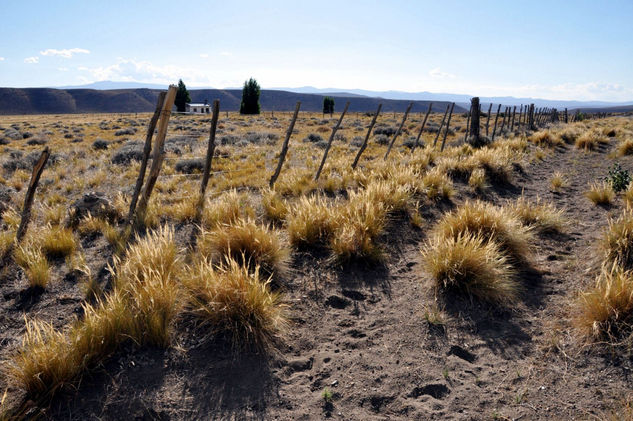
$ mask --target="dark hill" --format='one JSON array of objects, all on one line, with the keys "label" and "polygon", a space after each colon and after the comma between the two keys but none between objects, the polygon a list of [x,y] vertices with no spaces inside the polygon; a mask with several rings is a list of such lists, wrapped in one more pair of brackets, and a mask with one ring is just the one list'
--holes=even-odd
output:
[{"label": "dark hill", "polygon": [[[0,115],[23,114],[103,113],[126,112],[148,112],[153,111],[159,90],[142,88],[136,89],[103,90],[85,89],[19,88],[0,88]],[[260,100],[263,111],[292,111],[297,101],[302,101],[301,110],[317,112],[322,111],[322,103],[324,95],[296,93],[276,90],[262,90]],[[346,101],[350,101],[350,112],[373,112],[381,102],[385,112],[404,112],[410,100],[394,100],[357,96],[346,97],[337,95],[335,110],[340,111]],[[190,90],[192,102],[220,100],[222,110],[235,111],[239,110],[242,90],[236,89],[225,90],[211,89]],[[412,112],[425,112],[430,101],[414,101]],[[439,112],[445,110],[447,102],[434,102],[434,111]],[[465,108],[455,105],[455,112],[465,112]]]}]

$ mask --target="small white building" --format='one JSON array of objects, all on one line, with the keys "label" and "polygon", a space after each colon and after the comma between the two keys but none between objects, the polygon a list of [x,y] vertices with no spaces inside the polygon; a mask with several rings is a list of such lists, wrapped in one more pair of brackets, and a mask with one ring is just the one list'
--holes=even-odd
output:
[{"label": "small white building", "polygon": [[205,103],[187,103],[185,107],[185,111],[186,113],[197,114],[210,114],[210,106],[206,100]]}]

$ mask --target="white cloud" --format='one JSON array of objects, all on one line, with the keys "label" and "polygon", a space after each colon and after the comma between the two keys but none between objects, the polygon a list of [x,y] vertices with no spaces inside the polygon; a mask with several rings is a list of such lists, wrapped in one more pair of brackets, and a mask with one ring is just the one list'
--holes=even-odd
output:
[{"label": "white cloud", "polygon": [[219,53],[221,54],[219,55],[224,56],[232,56],[232,53],[225,51],[223,51]]},{"label": "white cloud", "polygon": [[209,72],[195,68],[177,66],[173,65],[156,65],[148,61],[141,61],[133,59],[129,59],[119,58],[116,63],[108,66],[92,67],[79,67],[78,70],[89,73],[91,81],[103,81],[107,80],[116,81],[128,81],[152,83],[166,83],[164,84],[176,83],[181,77],[190,86],[210,85]]},{"label": "white cloud", "polygon": [[66,67],[58,67],[57,69],[58,71],[62,71],[64,72],[70,70]]},{"label": "white cloud", "polygon": [[71,58],[75,54],[89,54],[90,52],[89,50],[78,48],[74,48],[70,49],[63,49],[59,50],[55,49],[47,49],[39,52],[42,56],[57,56],[65,58]]},{"label": "white cloud", "polygon": [[32,64],[36,64],[39,63],[39,57],[33,56],[35,57],[29,57],[24,59],[24,63]]},{"label": "white cloud", "polygon": [[456,76],[452,74],[446,72],[440,71],[442,70],[438,67],[433,69],[429,71],[429,75],[434,78],[445,79],[449,78],[451,79],[456,78]]},{"label": "white cloud", "polygon": [[208,58],[209,56],[209,54],[207,53],[202,53],[198,55],[202,58]]},{"label": "white cloud", "polygon": [[0,57],[0,61],[4,61],[6,59],[4,57]]}]

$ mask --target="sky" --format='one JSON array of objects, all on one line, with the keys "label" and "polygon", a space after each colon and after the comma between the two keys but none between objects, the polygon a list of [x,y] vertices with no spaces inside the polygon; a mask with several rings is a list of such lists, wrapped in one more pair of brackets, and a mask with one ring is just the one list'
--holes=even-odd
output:
[{"label": "sky", "polygon": [[182,79],[188,87],[238,87],[253,76],[263,88],[313,86],[319,88],[420,91],[488,96],[508,96],[568,100],[633,101],[633,0],[581,1],[456,1],[444,0],[422,1],[275,1],[205,1],[66,0],[62,1],[0,0],[0,87],[28,87],[80,85],[103,80],[170,84]]}]

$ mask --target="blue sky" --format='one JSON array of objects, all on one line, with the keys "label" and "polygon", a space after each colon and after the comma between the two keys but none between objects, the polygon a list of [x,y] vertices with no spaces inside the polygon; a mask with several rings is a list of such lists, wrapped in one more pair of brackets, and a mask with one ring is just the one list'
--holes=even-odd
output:
[{"label": "blue sky", "polygon": [[0,0],[0,86],[20,87],[77,85],[102,80],[172,83],[182,78],[189,87],[202,86],[223,87],[240,86],[246,78],[255,77],[264,88],[312,86],[327,88],[445,92],[489,96],[509,95],[559,99],[633,101],[633,1],[419,1],[202,1],[56,1]]}]

